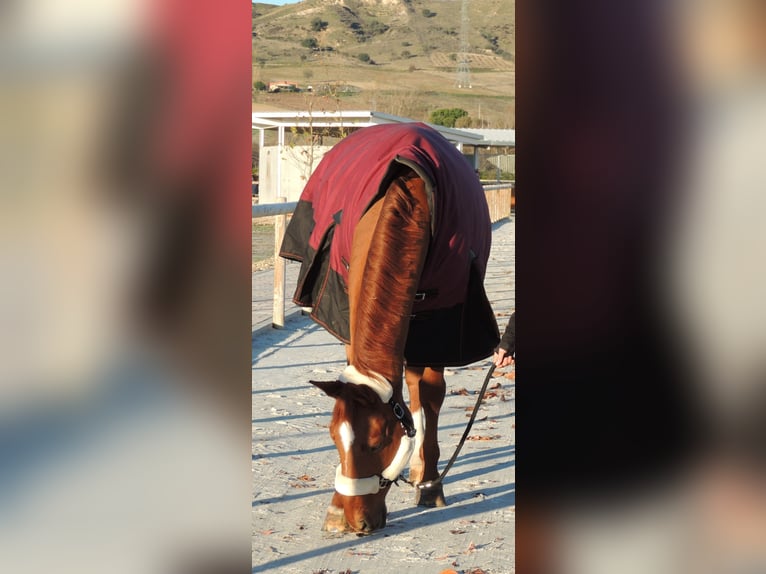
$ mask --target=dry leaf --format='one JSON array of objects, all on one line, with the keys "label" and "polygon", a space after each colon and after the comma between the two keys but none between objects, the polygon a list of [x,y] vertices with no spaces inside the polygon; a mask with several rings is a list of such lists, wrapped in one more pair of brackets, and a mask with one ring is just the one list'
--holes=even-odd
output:
[{"label": "dry leaf", "polygon": [[269,535],[274,533],[275,531],[272,529],[268,530],[263,530],[259,532],[264,535]]},{"label": "dry leaf", "polygon": [[463,534],[467,531],[463,530],[450,530],[450,533],[453,534]]},{"label": "dry leaf", "polygon": [[464,574],[489,574],[484,570],[480,568],[473,568],[473,569],[466,571],[466,573]]},{"label": "dry leaf", "polygon": [[499,382],[496,383],[489,387],[489,389],[498,389],[502,387],[502,384]]},{"label": "dry leaf", "polygon": [[487,441],[496,439],[501,438],[501,435],[491,435],[493,436],[485,435],[470,435],[472,436],[468,436],[466,440],[473,441]]},{"label": "dry leaf", "polygon": [[477,549],[474,543],[472,542],[471,541],[467,549],[464,553],[464,554],[468,554],[473,552]]},{"label": "dry leaf", "polygon": [[305,474],[297,478],[300,480],[305,481],[315,481],[316,479]]},{"label": "dry leaf", "polygon": [[454,390],[449,393],[452,395],[461,395],[465,396],[469,395],[469,392],[464,388],[459,388],[461,389]]},{"label": "dry leaf", "polygon": [[503,376],[508,379],[515,380],[515,371],[507,373],[506,372]]}]

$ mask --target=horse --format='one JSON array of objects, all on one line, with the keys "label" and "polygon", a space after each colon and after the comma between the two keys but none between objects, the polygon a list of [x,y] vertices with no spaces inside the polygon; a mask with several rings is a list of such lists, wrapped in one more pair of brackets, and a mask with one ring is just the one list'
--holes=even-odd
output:
[{"label": "horse", "polygon": [[[485,195],[475,173],[461,153],[436,130],[422,123],[376,125],[358,130],[334,146],[321,161],[304,188],[283,240],[280,256],[302,263],[293,301],[302,307],[311,307],[311,318],[346,344],[347,365],[337,381],[310,381],[335,401],[329,429],[341,459],[335,474],[335,490],[322,527],[326,531],[368,533],[386,526],[385,496],[409,464],[409,481],[422,486],[438,477],[438,417],[446,392],[444,367],[464,365],[490,356],[500,337],[483,285],[491,240],[491,226]],[[447,505],[442,485],[438,482],[429,488],[416,488],[415,505],[438,508]],[[409,408],[403,398],[403,372],[409,395]]]}]

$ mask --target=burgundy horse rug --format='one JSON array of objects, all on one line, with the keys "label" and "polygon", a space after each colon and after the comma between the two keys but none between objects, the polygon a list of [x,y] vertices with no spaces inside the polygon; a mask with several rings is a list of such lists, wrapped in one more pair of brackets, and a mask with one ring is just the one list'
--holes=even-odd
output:
[{"label": "burgundy horse rug", "polygon": [[405,349],[405,359],[409,365],[463,365],[488,357],[499,340],[497,325],[483,286],[491,242],[491,226],[484,192],[472,168],[464,156],[437,131],[422,123],[380,125],[362,129],[345,138],[327,153],[307,182],[286,232],[280,256],[302,263],[293,300],[298,305],[312,308],[311,317],[343,342],[350,343],[348,281],[348,272],[352,242],[356,225],[369,208],[382,197],[395,178],[412,171],[425,182],[431,220],[428,252],[415,297]]}]

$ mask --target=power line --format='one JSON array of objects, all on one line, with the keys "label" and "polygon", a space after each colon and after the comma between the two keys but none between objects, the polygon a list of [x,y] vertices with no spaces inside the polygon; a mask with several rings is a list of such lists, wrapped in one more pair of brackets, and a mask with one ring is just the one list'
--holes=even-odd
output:
[{"label": "power line", "polygon": [[469,63],[470,59],[469,31],[470,23],[468,13],[468,6],[469,0],[462,0],[461,13],[460,50],[458,56],[458,63],[456,75],[456,86],[459,88],[472,88],[471,76]]}]

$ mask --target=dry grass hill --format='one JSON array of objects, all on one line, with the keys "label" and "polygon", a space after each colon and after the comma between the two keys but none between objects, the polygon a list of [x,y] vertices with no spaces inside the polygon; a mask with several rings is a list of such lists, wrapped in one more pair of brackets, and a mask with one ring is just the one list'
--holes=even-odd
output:
[{"label": "dry grass hill", "polygon": [[254,101],[257,106],[294,109],[370,109],[425,120],[433,109],[448,107],[461,107],[469,112],[473,126],[514,127],[514,19],[515,0],[469,0],[469,57],[472,85],[470,89],[455,86],[461,30],[461,0],[304,0],[296,4],[281,6],[253,3],[253,82],[285,81],[296,82],[303,88],[312,86],[313,92],[271,94],[254,90]]}]

